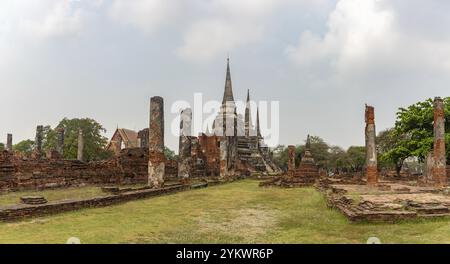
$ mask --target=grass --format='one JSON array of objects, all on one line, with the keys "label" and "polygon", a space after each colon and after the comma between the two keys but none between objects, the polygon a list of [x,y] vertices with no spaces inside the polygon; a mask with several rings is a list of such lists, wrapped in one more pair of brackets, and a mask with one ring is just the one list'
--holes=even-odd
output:
[{"label": "grass", "polygon": [[424,220],[394,224],[357,224],[351,223],[337,211],[327,208],[323,196],[312,188],[296,189],[260,188],[257,181],[247,180],[229,184],[185,192],[103,208],[83,210],[15,223],[0,223],[0,243],[64,243],[70,237],[79,237],[83,243],[365,243],[369,237],[376,236],[384,243],[450,243],[450,219]]},{"label": "grass", "polygon": [[18,204],[20,203],[20,197],[25,196],[43,195],[49,202],[54,201],[63,200],[80,199],[89,198],[108,195],[101,191],[99,187],[88,186],[86,187],[74,188],[60,189],[40,191],[29,191],[13,192],[5,194],[0,195],[0,206],[6,206]]}]

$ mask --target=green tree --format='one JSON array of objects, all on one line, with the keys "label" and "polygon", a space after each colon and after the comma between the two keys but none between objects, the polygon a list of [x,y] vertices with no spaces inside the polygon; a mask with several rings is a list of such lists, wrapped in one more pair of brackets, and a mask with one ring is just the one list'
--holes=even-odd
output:
[{"label": "green tree", "polygon": [[164,148],[164,152],[166,159],[171,160],[176,160],[177,158],[177,156],[174,151],[169,148],[166,145]]},{"label": "green tree", "polygon": [[366,158],[365,147],[359,146],[352,146],[347,149],[348,162],[348,166],[350,170],[355,171],[360,171],[364,168]]},{"label": "green tree", "polygon": [[0,143],[0,151],[4,151],[5,149],[5,144],[4,143]]},{"label": "green tree", "polygon": [[338,146],[331,146],[329,150],[329,158],[328,165],[329,169],[331,169],[335,171],[340,171],[348,168],[349,163],[348,159],[348,155],[344,149]]},{"label": "green tree", "polygon": [[106,130],[103,126],[93,119],[88,118],[78,119],[79,118],[71,119],[64,118],[54,130],[47,127],[44,128],[44,136],[43,149],[46,150],[56,149],[57,137],[56,128],[63,127],[65,131],[64,154],[65,159],[77,159],[78,141],[78,132],[80,128],[83,131],[84,143],[84,158],[88,161],[101,160],[109,158],[114,154],[104,149],[108,141],[108,139],[101,134],[106,132]]},{"label": "green tree", "polygon": [[[423,162],[428,153],[433,149],[434,113],[432,98],[428,100],[414,104],[406,108],[400,108],[397,114],[397,117],[395,125],[395,132],[398,135],[402,135],[395,146],[391,151],[394,160],[396,156],[403,157],[415,157],[419,159],[419,161]],[[449,160],[450,154],[450,119],[446,118],[445,130],[446,142],[447,160]],[[450,97],[444,98],[444,106],[445,116],[450,116]]]},{"label": "green tree", "polygon": [[398,131],[394,128],[390,128],[383,131],[379,133],[376,140],[377,144],[377,150],[379,158],[379,167],[390,168],[395,168],[397,174],[399,177],[402,168],[405,161],[410,155],[409,151],[404,147],[404,143],[408,141],[408,136]]},{"label": "green tree", "polygon": [[279,166],[282,170],[287,171],[288,155],[288,148],[283,145],[279,145],[273,149],[273,160],[276,165]]},{"label": "green tree", "polygon": [[17,151],[27,156],[32,154],[34,147],[34,141],[32,140],[23,140],[14,145],[13,148],[14,151]]}]

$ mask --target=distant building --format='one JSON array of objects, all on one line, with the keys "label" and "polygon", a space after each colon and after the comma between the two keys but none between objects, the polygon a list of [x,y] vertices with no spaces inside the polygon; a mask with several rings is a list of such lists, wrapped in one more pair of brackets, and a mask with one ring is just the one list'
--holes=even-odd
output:
[{"label": "distant building", "polygon": [[135,148],[140,147],[140,141],[138,137],[138,132],[132,130],[121,128],[117,128],[110,141],[106,147],[106,149],[115,153],[115,155],[118,155],[122,149],[129,148]]}]

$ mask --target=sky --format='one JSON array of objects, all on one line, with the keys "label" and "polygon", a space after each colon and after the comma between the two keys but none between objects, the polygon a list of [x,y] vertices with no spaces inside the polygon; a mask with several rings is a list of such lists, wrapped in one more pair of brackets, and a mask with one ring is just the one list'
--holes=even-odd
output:
[{"label": "sky", "polygon": [[194,101],[194,93],[202,93],[203,100],[221,100],[225,83],[226,57],[230,55],[231,71],[235,99],[244,100],[248,88],[254,101],[278,101],[280,108],[279,120],[280,144],[301,144],[308,134],[320,136],[328,143],[346,148],[352,145],[364,145],[364,104],[375,106],[377,131],[394,126],[397,109],[434,96],[449,96],[450,68],[450,1],[444,0],[176,0],[1,0],[0,8],[0,141],[6,141],[6,133],[13,133],[15,142],[34,137],[36,125],[56,126],[62,118],[90,117],[98,121],[107,129],[106,137],[110,137],[116,127],[139,130],[148,126],[149,97],[161,96],[165,99],[166,115],[166,145],[177,150],[178,138],[170,133],[170,122],[177,114],[171,112],[171,105],[178,100]]}]

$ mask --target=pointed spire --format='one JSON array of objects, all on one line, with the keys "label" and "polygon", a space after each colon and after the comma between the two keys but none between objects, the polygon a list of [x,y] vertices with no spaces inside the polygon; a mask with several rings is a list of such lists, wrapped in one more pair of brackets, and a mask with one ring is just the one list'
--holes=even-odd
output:
[{"label": "pointed spire", "polygon": [[306,143],[305,148],[306,150],[310,150],[311,144],[310,135],[308,134]]},{"label": "pointed spire", "polygon": [[205,134],[208,136],[210,136],[209,124],[207,124],[207,126]]},{"label": "pointed spire", "polygon": [[257,119],[256,124],[257,122],[256,126],[257,126],[256,130],[257,128],[257,136],[260,138],[262,138],[260,128],[259,113],[259,107],[257,107]]},{"label": "pointed spire", "polygon": [[247,100],[245,112],[245,136],[250,136],[250,131],[252,127],[251,115],[251,111],[250,106],[251,108],[250,101],[250,97],[249,90],[248,88],[247,95]]},{"label": "pointed spire", "polygon": [[227,69],[225,87],[224,94],[222,104],[224,104],[227,102],[234,102],[234,100],[232,88],[231,74],[230,69],[229,56],[227,59]]}]

